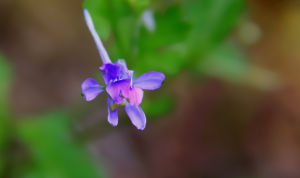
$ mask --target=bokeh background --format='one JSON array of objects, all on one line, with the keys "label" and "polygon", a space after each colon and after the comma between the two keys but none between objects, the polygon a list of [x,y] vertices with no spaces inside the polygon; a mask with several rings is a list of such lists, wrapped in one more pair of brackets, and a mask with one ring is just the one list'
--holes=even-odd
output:
[{"label": "bokeh background", "polygon": [[[300,2],[295,0],[123,0],[25,0],[0,0],[0,178],[94,178],[101,177],[124,178],[176,178],[211,177],[296,178],[300,176]],[[82,12],[83,7],[90,11],[98,31],[112,59],[124,58],[137,76],[147,71],[154,70],[164,72],[167,77],[162,87],[158,90],[145,92],[145,96],[142,106],[146,113],[148,121],[145,131],[139,131],[132,125],[124,112],[120,113],[120,124],[115,128],[107,123],[106,95],[102,94],[94,101],[86,103],[80,95],[81,91],[80,84],[86,77],[96,77],[100,82],[102,77],[98,69],[102,63],[92,38],[85,24]],[[153,14],[145,18],[145,11]],[[154,24],[149,24],[149,20],[154,20]]]}]

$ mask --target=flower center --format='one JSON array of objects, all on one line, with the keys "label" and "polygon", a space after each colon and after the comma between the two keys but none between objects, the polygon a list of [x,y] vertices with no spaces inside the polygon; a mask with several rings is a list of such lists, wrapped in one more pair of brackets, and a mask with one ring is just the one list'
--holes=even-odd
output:
[{"label": "flower center", "polygon": [[[110,110],[113,111],[120,106],[125,106],[126,104],[126,103],[124,100],[123,103],[119,104],[115,103],[111,105],[110,106]],[[127,100],[128,100],[128,99],[127,98]]]}]

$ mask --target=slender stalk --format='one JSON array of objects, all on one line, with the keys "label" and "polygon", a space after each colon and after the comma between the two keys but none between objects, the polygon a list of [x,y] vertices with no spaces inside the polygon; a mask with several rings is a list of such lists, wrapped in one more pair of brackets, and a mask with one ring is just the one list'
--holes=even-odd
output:
[{"label": "slender stalk", "polygon": [[107,52],[101,40],[101,39],[97,33],[95,28],[91,17],[90,14],[87,9],[84,9],[84,15],[86,23],[93,37],[99,52],[101,58],[103,62],[103,63],[107,63],[111,62],[111,61]]}]

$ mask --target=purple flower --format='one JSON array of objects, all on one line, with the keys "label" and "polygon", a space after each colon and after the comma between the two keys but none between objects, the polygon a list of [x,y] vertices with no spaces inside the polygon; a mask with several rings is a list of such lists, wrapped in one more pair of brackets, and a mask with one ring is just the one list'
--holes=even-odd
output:
[{"label": "purple flower", "polygon": [[[128,70],[125,60],[119,59],[114,63],[112,63],[94,27],[92,19],[88,11],[84,8],[84,14],[87,25],[94,39],[103,63],[99,68],[103,75],[104,81],[106,86],[105,90],[108,94],[108,122],[114,126],[117,126],[118,122],[118,109],[120,106],[124,106],[126,112],[134,126],[138,129],[143,130],[146,125],[146,117],[143,111],[139,105],[141,104],[144,94],[143,90],[154,90],[160,88],[161,85],[165,78],[165,76],[162,72],[151,71],[143,74],[134,80],[133,77],[133,70]],[[95,79],[89,78],[83,82],[81,86],[84,97],[86,101],[90,101],[96,98],[100,93],[104,91],[104,86],[101,86]]]}]

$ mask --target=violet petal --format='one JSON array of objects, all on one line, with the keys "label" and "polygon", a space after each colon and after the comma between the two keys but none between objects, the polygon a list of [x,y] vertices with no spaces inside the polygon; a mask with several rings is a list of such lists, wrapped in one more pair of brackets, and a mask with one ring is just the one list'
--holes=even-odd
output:
[{"label": "violet petal", "polygon": [[123,66],[121,67],[125,70],[128,70],[126,62],[124,59],[118,59],[115,63],[116,65],[121,66]]},{"label": "violet petal", "polygon": [[109,84],[106,88],[107,93],[110,95],[114,102],[117,102],[115,103],[119,104],[123,103],[123,99],[121,95],[121,93],[124,94],[122,93],[127,93],[127,89],[128,91],[130,88],[130,80],[122,80],[120,81],[114,82]]},{"label": "violet petal", "polygon": [[120,66],[116,65],[112,63],[106,63],[99,67],[99,68],[103,74],[103,77],[106,84],[109,84],[110,81],[114,81],[118,79],[118,77],[122,71],[121,72]]},{"label": "violet petal", "polygon": [[133,81],[133,86],[143,89],[148,90],[154,90],[160,88],[163,81],[164,81],[165,77],[165,75],[163,73],[154,71],[151,71],[143,74]]},{"label": "violet petal", "polygon": [[103,74],[103,78],[104,78],[106,84],[111,83],[109,82],[114,82],[119,80],[130,79],[132,78],[133,72],[127,69],[127,67],[125,61],[120,59],[115,62],[117,63],[106,63],[99,67],[99,68]]},{"label": "violet petal", "polygon": [[129,99],[131,105],[138,106],[141,104],[143,97],[144,92],[143,91],[142,89],[136,87],[132,87],[132,88],[127,89],[129,90],[122,91],[122,94],[124,97]]},{"label": "violet petal", "polygon": [[82,92],[84,95],[84,97],[86,101],[90,101],[96,98],[98,94],[100,94],[103,90],[100,88],[102,87],[96,80],[92,78],[89,78],[87,79],[81,84]]},{"label": "violet petal", "polygon": [[111,125],[116,126],[118,125],[118,108],[114,108],[113,112],[110,108],[110,107],[113,103],[113,101],[109,96],[108,98],[108,121]]},{"label": "violet petal", "polygon": [[136,128],[140,130],[144,130],[144,129],[146,125],[146,118],[145,114],[141,108],[142,107],[137,106],[137,107],[132,105],[128,103],[127,103],[124,108],[132,123]]}]

